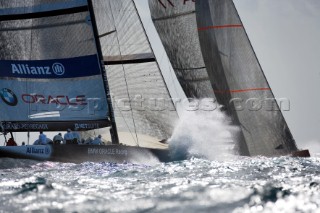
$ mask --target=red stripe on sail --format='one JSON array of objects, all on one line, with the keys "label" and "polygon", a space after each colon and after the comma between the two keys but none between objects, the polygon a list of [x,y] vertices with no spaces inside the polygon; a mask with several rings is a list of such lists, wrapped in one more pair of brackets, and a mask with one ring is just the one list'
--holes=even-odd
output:
[{"label": "red stripe on sail", "polygon": [[239,93],[253,91],[267,91],[272,89],[268,88],[249,88],[249,89],[233,90],[214,90],[215,93]]},{"label": "red stripe on sail", "polygon": [[211,29],[215,29],[230,28],[241,28],[244,26],[240,24],[238,25],[226,25],[210,26],[198,28],[198,31],[203,31]]}]

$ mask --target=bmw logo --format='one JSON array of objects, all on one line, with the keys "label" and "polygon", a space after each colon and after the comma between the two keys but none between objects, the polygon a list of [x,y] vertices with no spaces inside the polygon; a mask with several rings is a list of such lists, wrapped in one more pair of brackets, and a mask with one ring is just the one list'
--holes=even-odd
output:
[{"label": "bmw logo", "polygon": [[17,96],[9,89],[5,88],[3,88],[0,92],[1,99],[8,105],[11,106],[16,106],[18,102]]},{"label": "bmw logo", "polygon": [[63,65],[60,63],[55,63],[52,65],[52,69],[55,74],[61,76],[59,75],[63,75],[65,73],[65,69]]}]

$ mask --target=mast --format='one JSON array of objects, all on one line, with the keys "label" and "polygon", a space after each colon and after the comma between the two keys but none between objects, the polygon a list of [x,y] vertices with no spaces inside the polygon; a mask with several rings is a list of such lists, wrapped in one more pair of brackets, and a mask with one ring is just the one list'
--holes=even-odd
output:
[{"label": "mast", "polygon": [[112,144],[119,144],[119,139],[116,124],[112,105],[109,87],[106,75],[106,70],[104,66],[103,56],[101,48],[97,26],[93,8],[92,0],[88,0],[88,4],[89,12],[91,20],[93,32],[97,50],[99,60],[99,64],[102,72],[101,73],[104,82],[104,86],[107,100],[109,115],[111,123],[111,128],[110,132],[112,141]]}]

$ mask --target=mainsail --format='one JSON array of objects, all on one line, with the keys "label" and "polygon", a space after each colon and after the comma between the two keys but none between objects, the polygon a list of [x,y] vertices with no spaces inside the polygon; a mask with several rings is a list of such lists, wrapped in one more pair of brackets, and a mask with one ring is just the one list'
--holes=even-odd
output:
[{"label": "mainsail", "polygon": [[125,140],[133,140],[137,145],[146,136],[152,136],[158,140],[165,139],[170,137],[173,129],[174,122],[177,118],[177,114],[164,80],[145,32],[133,0],[93,0],[95,15],[96,19],[109,82],[110,90],[113,97],[114,108],[116,121],[119,132],[125,132],[131,136]]},{"label": "mainsail", "polygon": [[110,105],[107,101],[103,72],[100,65],[88,7],[88,2],[84,0],[52,1],[54,0],[14,1],[0,0],[0,21],[0,81],[1,111],[0,120],[5,131],[53,131],[64,130],[77,127],[84,130],[106,127],[110,125],[109,114]]},{"label": "mainsail", "polygon": [[[225,105],[229,115],[231,116],[236,124],[240,126],[250,155],[265,155],[269,156],[276,155],[287,154],[297,150],[295,142],[291,134],[257,59],[242,23],[232,0],[201,0],[196,2],[196,12],[201,49],[211,82],[218,101],[221,104]],[[245,149],[240,151],[247,152]]]},{"label": "mainsail", "polygon": [[152,19],[163,44],[179,82],[188,98],[214,98],[214,94],[205,66],[200,48],[200,45],[198,36],[194,1],[185,1],[181,0],[177,1],[157,0],[149,0],[149,5],[151,12]]}]

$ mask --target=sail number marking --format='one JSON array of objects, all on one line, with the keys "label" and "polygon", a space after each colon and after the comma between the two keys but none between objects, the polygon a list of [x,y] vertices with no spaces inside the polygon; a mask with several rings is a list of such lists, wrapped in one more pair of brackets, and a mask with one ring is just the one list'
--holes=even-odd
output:
[{"label": "sail number marking", "polygon": [[[164,4],[163,0],[158,0],[158,1],[163,8],[167,9],[167,7],[165,3]],[[172,7],[175,7],[174,2],[173,4],[172,0],[166,0],[167,4],[168,4]],[[180,0],[184,3],[183,4],[184,6],[187,2],[191,2],[195,3],[195,0]]]}]

